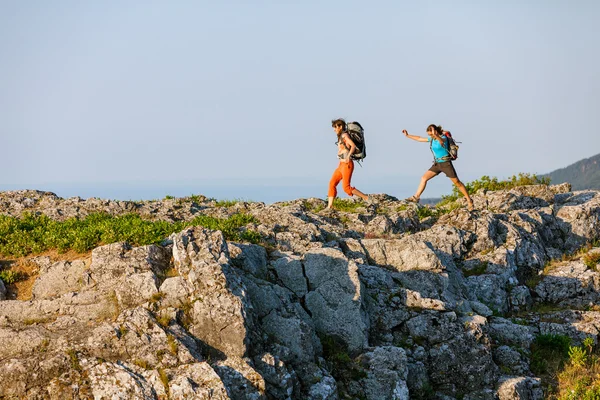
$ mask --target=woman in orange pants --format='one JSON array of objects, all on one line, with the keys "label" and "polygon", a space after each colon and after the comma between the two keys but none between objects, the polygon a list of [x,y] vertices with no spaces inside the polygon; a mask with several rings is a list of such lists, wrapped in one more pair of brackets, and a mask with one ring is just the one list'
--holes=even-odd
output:
[{"label": "woman in orange pants", "polygon": [[328,199],[328,209],[332,209],[334,199],[337,195],[337,186],[341,180],[343,183],[343,190],[350,196],[356,195],[368,202],[368,196],[357,189],[351,186],[351,179],[354,168],[354,163],[351,157],[356,148],[355,143],[351,140],[346,131],[346,122],[342,119],[337,119],[332,121],[332,126],[337,135],[338,155],[340,162],[333,174],[329,184]]}]

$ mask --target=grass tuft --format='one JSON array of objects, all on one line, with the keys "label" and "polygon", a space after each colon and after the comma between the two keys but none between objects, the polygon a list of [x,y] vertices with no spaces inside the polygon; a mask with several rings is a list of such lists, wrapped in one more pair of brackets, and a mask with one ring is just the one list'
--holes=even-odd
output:
[{"label": "grass tuft", "polygon": [[586,266],[594,271],[598,271],[598,265],[600,262],[600,252],[596,251],[597,252],[590,252],[586,254],[581,258],[583,262]]},{"label": "grass tuft", "polygon": [[175,356],[177,356],[178,352],[178,344],[174,336],[170,334],[168,334],[167,337],[167,341],[169,348],[170,353]]},{"label": "grass tuft", "polygon": [[71,366],[71,368],[77,371],[81,371],[81,365],[80,367],[77,351],[71,348],[66,351],[66,353],[69,358]]},{"label": "grass tuft", "polygon": [[153,304],[157,303],[162,300],[165,296],[165,293],[159,291],[151,295],[149,302]]},{"label": "grass tuft", "polygon": [[135,359],[133,362],[133,364],[141,368],[146,370],[150,369],[150,367],[148,361],[141,359]]},{"label": "grass tuft", "polygon": [[224,199],[226,200],[215,200],[215,207],[226,208],[231,207],[240,202],[242,200],[230,200]]},{"label": "grass tuft", "polygon": [[156,317],[158,324],[166,328],[167,327],[168,327],[171,321],[171,317],[168,314],[164,313]]},{"label": "grass tuft", "polygon": [[159,377],[165,389],[167,396],[169,396],[169,381],[170,381],[169,377],[166,372],[162,368],[158,368],[158,371]]}]

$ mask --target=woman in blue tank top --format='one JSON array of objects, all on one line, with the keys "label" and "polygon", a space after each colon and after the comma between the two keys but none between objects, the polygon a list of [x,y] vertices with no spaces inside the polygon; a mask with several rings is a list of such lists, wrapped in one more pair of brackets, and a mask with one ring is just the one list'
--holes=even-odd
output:
[{"label": "woman in blue tank top", "polygon": [[415,195],[405,200],[418,203],[421,195],[425,188],[428,181],[442,172],[455,184],[467,201],[469,211],[474,210],[473,202],[469,195],[465,186],[459,179],[453,166],[449,152],[449,143],[448,139],[443,133],[442,127],[432,124],[427,127],[427,133],[429,137],[423,137],[409,134],[407,130],[402,131],[407,137],[416,141],[429,143],[434,157],[434,162],[431,168],[422,176],[420,184]]}]

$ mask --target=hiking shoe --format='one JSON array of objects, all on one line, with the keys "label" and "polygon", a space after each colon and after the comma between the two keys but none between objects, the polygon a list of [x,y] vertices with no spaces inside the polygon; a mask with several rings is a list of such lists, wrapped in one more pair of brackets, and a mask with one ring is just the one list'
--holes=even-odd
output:
[{"label": "hiking shoe", "polygon": [[405,200],[409,202],[419,203],[420,199],[420,198],[413,196],[410,197],[406,199]]}]

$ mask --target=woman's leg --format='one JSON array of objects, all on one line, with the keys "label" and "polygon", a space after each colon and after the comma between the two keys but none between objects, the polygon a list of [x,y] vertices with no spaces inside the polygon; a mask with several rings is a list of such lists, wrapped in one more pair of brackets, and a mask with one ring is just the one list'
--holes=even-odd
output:
[{"label": "woman's leg", "polygon": [[439,174],[439,172],[437,173],[430,170],[429,170],[425,172],[425,173],[422,177],[418,188],[414,196],[416,199],[420,199],[421,194],[422,194],[426,187],[428,181]]},{"label": "woman's leg", "polygon": [[329,183],[328,200],[328,204],[327,208],[332,208],[334,199],[337,195],[337,186],[342,178],[342,174],[340,170],[341,164],[338,167],[333,173]]},{"label": "woman's leg", "polygon": [[365,201],[369,198],[363,193],[359,190],[351,186],[351,180],[354,168],[354,163],[351,161],[341,167],[342,178],[343,186],[344,191],[350,196],[357,195]]},{"label": "woman's leg", "polygon": [[458,177],[454,178],[450,178],[454,185],[456,186],[466,199],[470,209],[474,208],[473,207],[473,202],[464,184],[460,181]]},{"label": "woman's leg", "polygon": [[357,189],[355,187],[352,192],[352,194],[358,196],[364,200],[365,201],[369,200],[368,199],[368,196],[363,193]]}]

